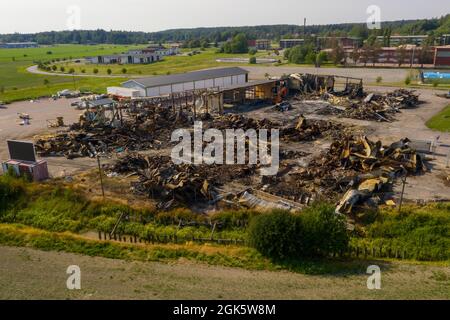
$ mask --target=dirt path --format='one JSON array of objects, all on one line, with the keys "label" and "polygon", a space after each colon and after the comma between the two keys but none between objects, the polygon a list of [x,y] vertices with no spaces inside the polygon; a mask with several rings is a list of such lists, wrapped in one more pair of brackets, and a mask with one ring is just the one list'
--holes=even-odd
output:
[{"label": "dirt path", "polygon": [[[443,267],[403,264],[379,264],[382,268],[382,291],[371,291],[366,288],[367,276],[364,272],[357,274],[318,276],[306,275],[284,272],[249,271],[241,269],[214,267],[182,260],[171,264],[131,262],[63,253],[36,251],[28,248],[0,247],[0,299],[450,299],[450,292],[448,288],[450,276],[448,269]],[[78,265],[81,269],[81,291],[69,291],[66,287],[67,267],[71,265]]]}]

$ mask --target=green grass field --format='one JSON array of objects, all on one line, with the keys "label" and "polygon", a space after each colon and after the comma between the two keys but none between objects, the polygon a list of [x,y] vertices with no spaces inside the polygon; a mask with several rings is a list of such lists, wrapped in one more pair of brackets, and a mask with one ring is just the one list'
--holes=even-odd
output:
[{"label": "green grass field", "polygon": [[[57,91],[68,88],[69,89],[83,89],[101,92],[105,90],[106,86],[116,85],[126,79],[110,79],[86,77],[73,79],[73,77],[52,76],[32,74],[26,71],[27,67],[34,65],[39,61],[46,61],[54,59],[62,59],[79,58],[92,55],[118,53],[137,47],[135,46],[103,45],[88,46],[74,45],[61,45],[57,46],[23,49],[0,49],[0,101],[9,102],[30,99],[53,94]],[[43,83],[46,78],[49,82],[47,85]]]},{"label": "green grass field", "polygon": [[449,132],[450,130],[450,105],[449,105],[442,111],[427,122],[427,126],[432,129],[435,130],[445,132]]}]

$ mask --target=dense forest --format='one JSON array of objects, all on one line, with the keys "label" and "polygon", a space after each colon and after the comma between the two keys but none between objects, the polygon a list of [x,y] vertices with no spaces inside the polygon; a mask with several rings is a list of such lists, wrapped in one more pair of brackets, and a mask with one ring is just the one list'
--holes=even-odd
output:
[{"label": "dense forest", "polygon": [[49,32],[44,32],[33,34],[8,34],[0,35],[0,42],[16,42],[33,41],[43,45],[56,44],[100,44],[104,43],[121,44],[145,43],[150,41],[159,42],[175,41],[182,42],[202,39],[211,42],[220,42],[225,41],[240,33],[244,33],[249,39],[264,38],[275,40],[292,37],[301,37],[304,33],[328,36],[357,36],[365,39],[372,35],[382,35],[388,29],[391,34],[408,35],[427,34],[433,36],[438,36],[442,34],[450,34],[450,13],[440,18],[417,20],[407,20],[387,22],[383,22],[382,26],[383,30],[369,31],[365,24],[350,23],[346,24],[314,25],[306,26],[306,29],[297,25],[277,25],[230,27],[221,27],[186,29],[176,29],[150,33],[142,32],[93,30],[84,30]]}]

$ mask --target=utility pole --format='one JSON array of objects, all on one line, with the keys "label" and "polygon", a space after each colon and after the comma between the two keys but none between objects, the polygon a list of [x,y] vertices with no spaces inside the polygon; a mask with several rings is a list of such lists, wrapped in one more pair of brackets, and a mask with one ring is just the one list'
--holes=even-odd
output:
[{"label": "utility pole", "polygon": [[102,193],[103,200],[105,200],[105,193],[103,179],[102,169],[101,168],[100,155],[97,155],[98,169],[99,169],[100,181],[101,185]]},{"label": "utility pole", "polygon": [[403,183],[402,190],[399,206],[399,213],[401,213],[403,202],[405,190],[407,178],[407,175],[405,175],[402,179],[402,185]]},{"label": "utility pole", "polygon": [[410,68],[412,69],[415,58],[415,48],[416,48],[414,45],[412,53],[411,62]]},{"label": "utility pole", "polygon": [[76,74],[72,73],[74,86],[74,90],[76,91],[77,89],[76,84],[75,75]]}]

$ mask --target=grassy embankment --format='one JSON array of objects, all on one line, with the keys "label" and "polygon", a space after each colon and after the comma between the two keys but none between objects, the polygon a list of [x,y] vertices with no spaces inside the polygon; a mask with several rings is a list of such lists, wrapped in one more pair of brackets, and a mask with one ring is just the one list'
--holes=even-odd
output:
[{"label": "grassy embankment", "polygon": [[[211,237],[211,228],[206,224],[210,220],[221,225],[213,238],[246,239],[248,222],[256,215],[260,213],[249,210],[221,212],[209,217],[194,214],[187,209],[178,209],[171,212],[158,212],[152,209],[135,209],[121,204],[97,202],[87,199],[76,190],[51,184],[32,184],[3,175],[0,179],[0,244],[14,246],[26,246],[44,250],[64,251],[94,256],[145,261],[165,261],[183,258],[218,265],[257,269],[277,270],[282,269],[312,273],[325,273],[359,266],[364,258],[383,257],[387,250],[393,252],[397,250],[399,258],[412,259],[418,261],[437,261],[448,263],[450,256],[450,204],[438,204],[421,207],[413,206],[405,208],[401,214],[394,211],[382,210],[361,217],[356,232],[351,234],[351,244],[355,247],[363,246],[373,248],[355,260],[345,258],[308,261],[272,261],[264,257],[254,249],[246,246],[195,243],[188,240],[176,243],[159,243],[158,239],[167,239],[176,235],[179,239],[188,239],[192,237]],[[124,235],[130,235],[146,239],[150,236],[157,241],[153,244],[145,243],[127,244],[110,241],[100,241],[84,236],[88,231],[102,230],[110,233],[121,212],[129,213],[129,219],[120,225],[118,232]],[[178,228],[179,220],[197,222],[196,226]]]},{"label": "grassy embankment", "polygon": [[450,132],[450,106],[449,104],[446,108],[429,120],[426,124],[429,128],[435,130],[443,132]]}]

